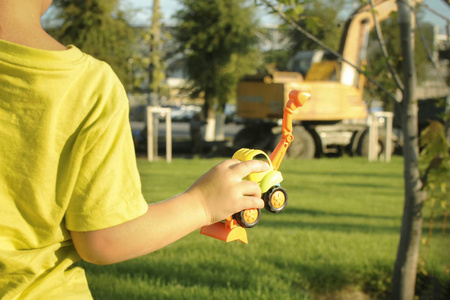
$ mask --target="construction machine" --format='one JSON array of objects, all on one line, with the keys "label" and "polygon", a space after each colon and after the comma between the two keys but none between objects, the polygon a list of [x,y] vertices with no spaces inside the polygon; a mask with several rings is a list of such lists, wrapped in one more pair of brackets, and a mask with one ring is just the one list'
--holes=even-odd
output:
[{"label": "construction machine", "polygon": [[[272,149],[273,145],[280,133],[279,119],[282,117],[283,107],[288,100],[289,90],[298,89],[309,92],[312,96],[310,103],[307,107],[294,113],[292,117],[294,122],[293,133],[295,139],[288,151],[289,156],[307,159],[312,158],[323,153],[341,152],[345,149],[361,153],[363,145],[367,145],[363,140],[368,138],[368,111],[362,96],[365,79],[363,75],[358,74],[357,70],[345,61],[340,61],[335,58],[330,59],[330,55],[322,50],[298,52],[289,62],[290,70],[296,72],[275,72],[270,76],[259,77],[253,76],[245,78],[238,84],[237,95],[237,115],[246,121],[245,127],[237,133],[233,142],[234,148],[238,149],[244,147],[256,147],[260,149]],[[360,66],[365,63],[369,32],[374,26],[373,11],[370,5],[365,5],[358,9],[347,21],[343,32],[339,54],[353,65]],[[395,0],[372,1],[379,21],[388,18],[391,13],[398,8]],[[380,135],[379,142],[379,152],[382,151],[384,139]]]}]

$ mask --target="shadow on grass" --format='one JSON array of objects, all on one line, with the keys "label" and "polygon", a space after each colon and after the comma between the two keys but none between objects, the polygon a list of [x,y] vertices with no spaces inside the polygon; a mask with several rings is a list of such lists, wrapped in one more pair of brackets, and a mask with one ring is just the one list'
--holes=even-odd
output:
[{"label": "shadow on grass", "polygon": [[399,220],[399,217],[382,215],[366,214],[346,212],[336,212],[319,210],[309,209],[304,209],[293,207],[287,207],[287,209],[281,213],[288,215],[297,215],[301,218],[302,215],[307,215],[317,217],[331,217],[354,218],[373,219],[386,220]]},{"label": "shadow on grass", "polygon": [[[330,231],[374,233],[400,233],[401,219],[400,217],[343,212],[330,212],[310,209],[288,208],[279,215],[276,216],[276,219],[270,218],[274,215],[263,210],[263,215],[258,226],[264,227],[287,228],[306,229]],[[359,219],[361,223],[339,223],[335,221],[331,222],[304,222],[305,216],[323,218],[329,217],[346,219],[350,218],[355,219]],[[445,226],[441,219],[443,219],[438,217],[433,226],[432,231],[433,234],[442,234]],[[429,230],[429,218],[424,217],[423,234],[426,235]],[[380,220],[379,225],[368,224],[366,221],[371,219]],[[397,221],[398,225],[382,225],[384,221]],[[283,215],[289,216],[289,222],[282,218]],[[296,219],[296,221],[292,221],[292,217]]]},{"label": "shadow on grass", "polygon": [[350,224],[328,223],[321,223],[297,221],[271,220],[269,218],[265,218],[258,226],[265,227],[279,228],[283,228],[287,229],[291,228],[316,231],[318,230],[325,231],[332,231],[349,232],[356,233],[354,232],[369,233],[400,233],[400,226],[377,226],[365,224]]},{"label": "shadow on grass", "polygon": [[[217,255],[211,254],[214,260],[195,262],[179,259],[167,259],[157,260],[146,256],[123,263],[110,266],[98,266],[87,264],[82,264],[85,269],[91,291],[95,299],[195,299],[219,299],[228,298],[230,294],[234,294],[232,298],[251,299],[278,299],[277,295],[284,294],[294,295],[297,293],[286,285],[280,286],[278,282],[280,270],[274,270],[272,265],[273,272],[266,272],[261,265],[255,266],[254,261],[236,259],[232,257],[217,257]],[[264,294],[264,298],[257,296],[260,292]],[[218,293],[222,293],[219,298]]]},{"label": "shadow on grass", "polygon": [[[305,262],[291,261],[289,264],[289,269],[295,270],[300,276],[292,282],[293,288],[299,290],[307,288],[307,289],[317,293],[323,293],[340,290],[349,285],[352,284],[352,275],[347,269],[341,268],[343,266],[326,264],[327,265],[319,264],[313,264],[310,262]],[[286,268],[286,262],[278,262],[280,263],[274,263],[280,268]]]},{"label": "shadow on grass", "polygon": [[398,188],[396,187],[391,186],[387,186],[383,184],[364,183],[358,182],[353,182],[349,181],[351,182],[337,182],[329,183],[328,186],[329,187],[331,186],[342,187],[359,188],[364,189],[368,188],[373,189],[380,189],[380,191],[387,190],[385,189],[392,190],[398,190]]},{"label": "shadow on grass", "polygon": [[[340,290],[355,283],[355,276],[362,277],[361,272],[338,264],[316,263],[309,261],[286,260],[282,257],[275,257],[271,255],[259,257],[260,262],[255,265],[250,261],[239,263],[224,262],[220,260],[196,263],[187,263],[183,261],[167,261],[147,260],[145,257],[109,266],[97,266],[84,263],[82,264],[86,271],[93,295],[98,299],[114,299],[116,292],[111,286],[115,282],[98,282],[92,285],[90,279],[107,277],[116,280],[130,282],[140,286],[143,282],[153,290],[140,295],[139,300],[144,296],[157,295],[157,299],[163,299],[156,290],[162,290],[166,287],[177,287],[183,289],[195,288],[213,290],[231,290],[235,291],[256,290],[262,286],[266,293],[264,299],[278,299],[277,295],[283,287],[289,289],[288,293],[294,295],[316,293],[326,293]],[[125,291],[118,291],[119,294],[125,294]]]},{"label": "shadow on grass", "polygon": [[[191,263],[171,261],[172,262],[147,260],[144,257],[113,265],[105,266],[97,266],[82,262],[82,265],[85,269],[88,276],[98,276],[102,274],[106,274],[118,278],[129,278],[132,280],[143,280],[151,284],[157,284],[161,286],[166,286],[170,285],[187,287],[198,286],[204,286],[212,289],[217,288],[224,288],[243,289],[257,285],[253,282],[252,270],[243,268],[238,266],[234,269],[230,269],[230,265],[225,264],[220,261],[208,262]],[[107,284],[99,288],[107,290],[110,288]],[[240,275],[232,276],[236,271]]]},{"label": "shadow on grass", "polygon": [[[290,229],[313,230],[351,232],[374,233],[398,233],[400,229],[400,218],[392,216],[386,216],[344,212],[331,212],[309,209],[289,208],[278,215],[274,215],[264,211],[258,226],[263,227],[267,227],[283,229]],[[397,220],[398,225],[386,225],[386,221],[391,224]],[[311,217],[316,217],[318,222],[311,222]],[[375,220],[375,222],[368,223],[367,220]],[[327,218],[334,219],[327,222]]]},{"label": "shadow on grass", "polygon": [[342,192],[347,191],[351,189],[353,198],[358,200],[358,195],[368,193],[369,191],[372,193],[376,193],[377,196],[390,196],[401,197],[404,190],[400,187],[390,185],[386,185],[382,183],[375,183],[355,181],[348,180],[344,182],[338,181],[329,182],[327,181],[319,183],[315,182],[313,183],[303,184],[299,182],[295,185],[292,181],[280,184],[285,187],[289,191],[290,189],[295,190],[293,189],[311,190],[316,192],[319,191],[322,193],[326,192],[335,194],[339,194]]},{"label": "shadow on grass", "polygon": [[[176,286],[186,288],[196,286],[205,287],[212,290],[217,289],[228,289],[239,290],[254,289],[262,283],[275,295],[277,288],[277,281],[288,282],[292,292],[302,292],[310,291],[321,294],[340,290],[359,281],[362,288],[373,293],[380,292],[381,287],[385,293],[389,288],[389,282],[391,270],[385,267],[380,270],[378,265],[375,270],[353,270],[338,263],[334,264],[324,263],[314,263],[310,261],[302,262],[295,260],[286,261],[283,257],[275,258],[271,255],[259,259],[273,266],[273,270],[278,270],[271,275],[271,281],[258,282],[261,278],[258,273],[264,271],[258,267],[254,268],[250,265],[242,264],[231,266],[218,260],[207,263],[195,263],[148,261],[144,259],[137,259],[124,263],[108,266],[102,266],[84,265],[88,275],[97,276],[104,274],[117,278],[125,278],[133,282],[143,281],[151,285],[156,285],[160,288],[166,286]],[[95,286],[93,290],[94,294],[107,295],[111,288],[107,283],[100,286]]]},{"label": "shadow on grass", "polygon": [[367,178],[392,178],[399,179],[403,178],[403,174],[397,174],[385,172],[386,173],[366,173],[362,172],[344,171],[340,171],[336,172],[332,171],[326,171],[322,172],[318,171],[313,171],[291,170],[282,170],[283,174],[291,174],[295,176],[307,176],[330,177],[335,177],[337,178],[345,176],[352,176],[360,178],[362,177]]}]

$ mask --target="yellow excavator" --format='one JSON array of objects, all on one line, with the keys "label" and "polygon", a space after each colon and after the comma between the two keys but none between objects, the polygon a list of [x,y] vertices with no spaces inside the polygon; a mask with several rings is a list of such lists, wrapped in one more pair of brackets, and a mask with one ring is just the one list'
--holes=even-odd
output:
[{"label": "yellow excavator", "polygon": [[[367,108],[362,97],[365,77],[361,75],[348,63],[336,60],[328,60],[326,51],[321,50],[298,52],[289,62],[291,72],[276,72],[269,76],[262,77],[252,76],[245,78],[238,84],[237,95],[237,115],[245,121],[245,127],[236,134],[233,144],[235,149],[246,147],[266,150],[272,149],[277,140],[281,130],[278,120],[282,118],[283,108],[288,99],[288,92],[295,89],[304,90],[312,95],[310,105],[301,110],[297,111],[293,114],[293,134],[295,138],[287,153],[291,157],[309,159],[321,154],[337,152],[346,149],[362,154],[363,148],[368,139]],[[385,20],[397,7],[396,0],[374,0],[374,11],[370,5],[363,6],[354,12],[346,23],[341,40],[341,44],[339,52],[346,60],[357,66],[365,64],[369,32],[374,26],[373,10],[379,21]],[[383,151],[384,140],[380,135],[379,140],[379,152]],[[306,71],[305,76],[301,74]]]}]

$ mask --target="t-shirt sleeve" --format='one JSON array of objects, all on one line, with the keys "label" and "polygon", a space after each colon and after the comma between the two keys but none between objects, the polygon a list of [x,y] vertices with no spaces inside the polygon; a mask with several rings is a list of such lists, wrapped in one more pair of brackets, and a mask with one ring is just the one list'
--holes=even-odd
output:
[{"label": "t-shirt sleeve", "polygon": [[121,84],[115,76],[104,90],[103,94],[98,96],[100,98],[87,119],[92,121],[87,121],[77,139],[82,139],[83,152],[75,187],[65,217],[66,227],[73,231],[91,231],[111,227],[134,219],[144,214],[147,210],[148,206],[142,194],[140,178],[137,168],[136,159],[129,120],[129,107],[128,98]]}]

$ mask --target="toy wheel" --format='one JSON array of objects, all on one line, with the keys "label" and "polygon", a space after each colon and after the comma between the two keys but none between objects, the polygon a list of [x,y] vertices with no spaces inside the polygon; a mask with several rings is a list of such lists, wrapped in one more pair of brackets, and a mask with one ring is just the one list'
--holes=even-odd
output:
[{"label": "toy wheel", "polygon": [[279,186],[274,186],[266,192],[263,199],[264,199],[265,205],[265,209],[273,213],[278,213],[284,210],[287,204],[288,200],[287,193],[285,189]]},{"label": "toy wheel", "polygon": [[232,216],[235,218],[239,225],[245,228],[251,228],[258,224],[261,214],[261,210],[259,209],[248,209],[237,213]]}]

